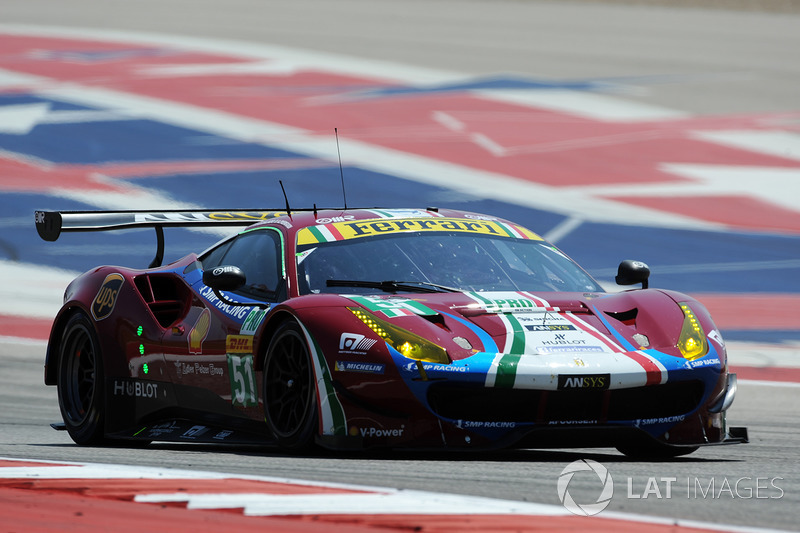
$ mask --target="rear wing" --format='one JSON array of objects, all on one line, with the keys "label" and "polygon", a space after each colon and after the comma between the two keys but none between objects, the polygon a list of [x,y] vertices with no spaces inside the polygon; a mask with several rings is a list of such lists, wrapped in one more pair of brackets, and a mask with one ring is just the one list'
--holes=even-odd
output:
[{"label": "rear wing", "polygon": [[178,227],[221,226],[247,226],[287,214],[286,210],[164,210],[158,211],[125,210],[121,211],[35,211],[35,226],[40,237],[46,241],[56,241],[63,232],[105,231],[147,227],[155,227],[157,238],[157,252],[149,268],[160,266],[163,260],[164,250],[164,241],[163,228],[169,226]]}]

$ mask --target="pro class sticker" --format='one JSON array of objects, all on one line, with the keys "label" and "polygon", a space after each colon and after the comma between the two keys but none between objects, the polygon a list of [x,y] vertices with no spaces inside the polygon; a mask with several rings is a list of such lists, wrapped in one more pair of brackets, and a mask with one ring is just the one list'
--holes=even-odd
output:
[{"label": "pro class sticker", "polygon": [[92,302],[91,311],[94,318],[98,321],[102,320],[109,316],[114,309],[120,289],[124,283],[124,279],[122,275],[118,273],[114,273],[108,275],[105,279],[100,289]]}]

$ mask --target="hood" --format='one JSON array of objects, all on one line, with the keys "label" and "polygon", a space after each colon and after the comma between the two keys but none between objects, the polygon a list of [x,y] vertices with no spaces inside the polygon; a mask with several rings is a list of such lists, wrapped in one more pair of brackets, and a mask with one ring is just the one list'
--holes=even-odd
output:
[{"label": "hood", "polygon": [[399,325],[445,347],[453,361],[467,357],[477,352],[541,355],[565,354],[570,356],[634,351],[652,348],[680,357],[675,347],[683,316],[673,294],[654,289],[613,293],[576,293],[482,292],[349,296],[344,297]]},{"label": "hood", "polygon": [[621,349],[610,340],[610,333],[594,316],[589,303],[592,294],[552,293],[546,298],[527,292],[467,292],[461,293],[398,295],[345,296],[381,317],[389,319],[397,325],[440,344],[446,348],[452,359],[456,360],[471,356],[477,352],[526,354],[610,352]]}]

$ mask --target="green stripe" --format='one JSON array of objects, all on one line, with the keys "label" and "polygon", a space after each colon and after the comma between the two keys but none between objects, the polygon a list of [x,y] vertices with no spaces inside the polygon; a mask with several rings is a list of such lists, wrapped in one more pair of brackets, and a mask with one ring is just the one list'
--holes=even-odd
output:
[{"label": "green stripe", "polygon": [[408,300],[407,302],[409,309],[419,315],[426,316],[430,316],[438,314],[430,308],[419,302],[412,300]]},{"label": "green stripe", "polygon": [[281,253],[280,255],[281,259],[282,277],[286,277],[285,255],[284,252],[285,246],[283,233],[276,228],[270,227],[258,227],[260,228],[247,229],[241,232],[242,234],[247,233],[254,231],[263,230],[274,231],[279,235],[281,244]]},{"label": "green stripe", "polygon": [[317,228],[313,226],[310,226],[307,228],[317,240],[317,242],[327,242],[327,240],[324,236]]},{"label": "green stripe", "polygon": [[494,308],[498,306],[492,301],[486,298],[485,298],[476,292],[469,292],[468,294],[475,299],[479,300],[480,302],[484,303],[487,308]]},{"label": "green stripe", "polygon": [[517,366],[521,357],[521,354],[507,354],[503,356],[498,364],[495,380],[495,387],[504,388],[513,388],[517,371]]},{"label": "green stripe", "polygon": [[351,300],[374,312],[380,311],[389,316],[403,316],[395,312],[396,310],[403,309],[422,316],[432,316],[437,314],[435,311],[421,303],[409,299],[399,300],[393,300],[373,298],[357,296],[346,296]]},{"label": "green stripe", "polygon": [[523,325],[512,315],[506,313],[503,317],[511,327],[513,336],[511,347],[507,354],[502,357],[498,364],[495,381],[495,386],[503,388],[512,388],[514,384],[517,371],[517,367],[525,348],[525,335]]},{"label": "green stripe", "polygon": [[308,334],[312,341],[315,354],[320,365],[327,402],[331,412],[331,416],[334,426],[333,435],[346,435],[345,417],[343,408],[333,387],[331,374],[326,361],[316,340]]},{"label": "green stripe", "polygon": [[499,222],[497,222],[498,226],[505,232],[508,237],[514,238],[518,238],[518,235],[510,231],[506,225],[506,224]]}]

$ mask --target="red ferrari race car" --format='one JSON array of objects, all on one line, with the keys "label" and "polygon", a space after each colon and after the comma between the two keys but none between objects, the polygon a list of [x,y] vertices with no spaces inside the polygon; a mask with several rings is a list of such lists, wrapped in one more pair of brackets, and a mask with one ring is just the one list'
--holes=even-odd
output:
[{"label": "red ferrari race car", "polygon": [[[147,270],[102,265],[80,276],[68,286],[52,328],[46,356],[45,383],[57,386],[63,426],[77,444],[97,445],[115,439],[147,441],[263,443],[294,451],[316,445],[333,449],[392,447],[467,449],[612,446],[630,456],[676,456],[692,452],[700,445],[747,442],[746,429],[726,426],[726,413],[736,393],[736,375],[728,372],[724,340],[703,305],[685,294],[647,287],[649,270],[643,262],[622,261],[616,281],[623,285],[641,284],[643,288],[610,294],[562,252],[530,230],[497,217],[445,209],[317,209],[283,211],[155,211],[35,212],[36,226],[42,239],[54,242],[62,232],[154,227],[158,238],[157,256]],[[204,251],[162,267],[164,227],[248,226]]]}]

